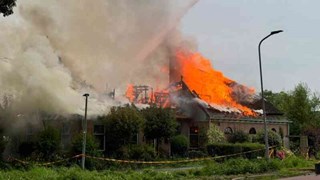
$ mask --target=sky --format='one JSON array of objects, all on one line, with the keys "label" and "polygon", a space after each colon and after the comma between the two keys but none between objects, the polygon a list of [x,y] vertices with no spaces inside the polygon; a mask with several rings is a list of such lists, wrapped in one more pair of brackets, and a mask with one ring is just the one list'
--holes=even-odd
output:
[{"label": "sky", "polygon": [[184,34],[193,38],[198,42],[199,51],[206,57],[210,59],[215,69],[223,72],[227,77],[247,86],[254,87],[259,93],[260,89],[260,82],[258,56],[258,44],[260,40],[266,36],[272,31],[282,29],[283,33],[274,35],[265,40],[261,46],[264,88],[275,92],[292,90],[299,82],[306,83],[312,91],[320,92],[320,85],[318,76],[320,75],[320,12],[319,14],[320,1],[314,0],[221,0],[201,0],[182,18],[181,29]]}]

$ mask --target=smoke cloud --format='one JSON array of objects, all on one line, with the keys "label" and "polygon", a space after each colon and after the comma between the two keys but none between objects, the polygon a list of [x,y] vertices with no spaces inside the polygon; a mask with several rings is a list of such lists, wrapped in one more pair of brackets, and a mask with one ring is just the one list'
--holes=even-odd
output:
[{"label": "smoke cloud", "polygon": [[[89,103],[89,113],[94,114],[106,112],[110,106],[116,103],[105,94],[115,88],[117,94],[123,94],[128,83],[145,84],[157,87],[164,87],[168,82],[168,73],[161,72],[164,66],[168,66],[169,48],[181,39],[178,30],[171,30],[185,11],[185,5],[191,3],[186,1],[175,1],[163,0],[159,1],[129,0],[97,0],[93,1],[87,0],[82,1],[74,0],[65,1],[61,0],[48,1],[38,0],[24,0],[19,2],[14,15],[4,18],[0,18],[0,37],[1,41],[0,48],[0,97],[9,97],[10,105],[16,113],[31,113],[35,111],[42,111],[50,113],[82,113],[84,104],[82,93],[90,92]],[[154,38],[160,32],[165,32],[158,39]],[[146,60],[137,59],[141,53]],[[146,48],[149,44],[157,48]],[[122,99],[115,100],[123,102]],[[141,52],[143,50],[151,52]]]}]

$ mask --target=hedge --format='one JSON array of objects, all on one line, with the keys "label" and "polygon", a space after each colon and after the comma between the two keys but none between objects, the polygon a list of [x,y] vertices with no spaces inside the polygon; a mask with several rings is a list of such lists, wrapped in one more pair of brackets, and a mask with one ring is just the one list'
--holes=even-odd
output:
[{"label": "hedge", "polygon": [[[210,156],[220,156],[234,154],[247,152],[249,151],[253,151],[255,152],[249,153],[248,153],[241,155],[242,157],[251,158],[255,158],[258,156],[259,156],[263,157],[264,153],[264,145],[256,143],[234,143],[236,144],[230,143],[214,143],[212,144],[207,145],[207,151]],[[261,148],[261,151],[255,151],[253,150],[260,150]]]}]

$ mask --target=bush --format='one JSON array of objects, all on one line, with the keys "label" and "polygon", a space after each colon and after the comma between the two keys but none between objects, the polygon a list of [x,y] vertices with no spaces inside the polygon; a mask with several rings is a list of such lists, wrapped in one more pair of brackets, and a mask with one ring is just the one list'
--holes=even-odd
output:
[{"label": "bush", "polygon": [[210,124],[210,126],[207,132],[207,139],[209,144],[214,143],[220,142],[224,142],[225,141],[225,137],[223,132],[214,124]]},{"label": "bush", "polygon": [[[249,158],[255,158],[258,156],[263,156],[264,154],[264,145],[255,143],[235,143],[237,144],[229,143],[215,143],[207,146],[207,151],[209,155],[214,156],[220,156],[234,154],[247,152],[249,151],[254,151],[250,153],[242,154],[242,156]],[[261,151],[256,151],[253,150],[260,150],[261,148]]]},{"label": "bush", "polygon": [[45,160],[49,160],[53,159],[55,155],[59,152],[60,148],[60,134],[58,130],[51,127],[48,127],[46,128],[38,134],[37,142],[36,145],[38,154],[39,152],[40,157],[44,158]]},{"label": "bush", "polygon": [[150,161],[155,159],[156,157],[156,155],[153,147],[148,145],[128,145],[130,146],[126,146],[122,148],[120,154],[119,152],[120,158],[127,159],[137,160],[146,161]]},{"label": "bush", "polygon": [[249,135],[242,131],[236,131],[233,133],[228,135],[228,139],[227,137],[228,142],[233,143],[240,143],[249,142]]},{"label": "bush", "polygon": [[18,151],[18,152],[20,156],[26,158],[24,157],[29,157],[33,154],[32,153],[36,151],[36,143],[32,141],[24,141],[26,142],[22,142],[19,144]]},{"label": "bush", "polygon": [[[95,138],[91,134],[87,134],[86,137],[86,154],[89,155],[96,156],[101,154],[98,150],[99,145]],[[72,141],[71,150],[71,154],[74,155],[80,154],[82,153],[83,141],[83,135],[84,134],[80,133],[74,137]]]},{"label": "bush", "polygon": [[[269,130],[268,131],[268,142],[269,146],[280,146],[282,145],[282,141],[281,136],[277,133],[273,131]],[[264,136],[264,132],[259,132],[257,135],[255,140],[252,141],[257,142],[263,144],[265,143]]]},{"label": "bush", "polygon": [[193,150],[191,151],[189,151],[188,156],[190,158],[197,158],[206,157],[207,155],[205,152],[201,151],[197,150],[199,151]]},{"label": "bush", "polygon": [[219,163],[213,162],[208,164],[201,170],[201,174],[204,175],[208,176],[215,175],[231,175],[242,174],[251,173],[253,174],[266,172],[270,171],[279,170],[281,167],[281,161],[277,160],[271,160],[269,161],[265,159],[260,159],[250,160],[241,158],[237,158],[235,159],[231,159],[227,160],[223,163]]},{"label": "bush", "polygon": [[[89,134],[87,134],[86,137],[86,155],[94,156],[97,157],[101,156],[101,151],[98,150],[99,145],[93,135]],[[83,139],[83,135],[84,134],[80,133],[74,137],[72,141],[71,149],[70,151],[71,155],[75,155],[82,154]],[[85,164],[86,168],[91,169],[89,170],[98,169],[102,169],[104,162],[98,160],[87,158],[86,157]]]},{"label": "bush", "polygon": [[188,149],[188,138],[186,136],[182,135],[178,135],[174,137],[173,137],[171,141],[171,147],[172,155],[177,156],[186,156]]}]

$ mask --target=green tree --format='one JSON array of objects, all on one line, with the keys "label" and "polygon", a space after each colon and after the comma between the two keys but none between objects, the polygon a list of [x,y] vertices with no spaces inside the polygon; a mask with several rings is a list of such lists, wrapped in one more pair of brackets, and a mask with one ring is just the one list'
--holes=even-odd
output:
[{"label": "green tree", "polygon": [[[87,134],[86,137],[86,154],[89,155],[95,156],[101,154],[98,152],[98,148],[99,146],[95,138],[91,134]],[[73,155],[77,155],[82,153],[83,143],[83,135],[84,134],[80,133],[73,138],[71,148],[71,154]]]},{"label": "green tree", "polygon": [[98,120],[99,120],[105,123],[106,127],[106,141],[107,151],[110,153],[117,150],[123,146],[129,144],[135,138],[141,127],[143,122],[143,118],[139,111],[133,106],[127,106],[123,107],[113,107],[108,115],[99,117]]},{"label": "green tree", "polygon": [[177,125],[174,111],[170,108],[160,108],[153,106],[150,107],[143,110],[143,113],[145,120],[144,130],[144,134],[147,139],[156,139],[156,147],[158,153],[159,148],[159,144],[163,139],[167,138],[167,139],[171,138],[175,134]]},{"label": "green tree", "polygon": [[60,148],[60,140],[61,140],[60,136],[60,132],[56,129],[52,127],[48,126],[42,131],[38,134],[36,146],[37,148],[37,152],[39,152],[40,156],[42,156],[45,160],[49,160],[54,158],[55,155],[59,152]]},{"label": "green tree", "polygon": [[0,15],[2,12],[3,16],[7,16],[13,13],[13,7],[16,6],[16,0],[0,0]]},{"label": "green tree", "polygon": [[318,112],[320,105],[320,100],[318,94],[312,93],[306,84],[300,83],[293,89],[295,90],[287,92],[274,93],[271,91],[265,91],[266,99],[274,105],[280,110],[284,113],[287,118],[293,122],[290,125],[290,134],[298,135],[302,133],[309,127],[320,127],[320,115]]}]

